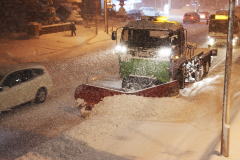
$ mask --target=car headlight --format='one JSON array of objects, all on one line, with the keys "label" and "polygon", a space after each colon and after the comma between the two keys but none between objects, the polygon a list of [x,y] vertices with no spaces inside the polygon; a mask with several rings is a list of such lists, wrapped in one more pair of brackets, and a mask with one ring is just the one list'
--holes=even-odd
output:
[{"label": "car headlight", "polygon": [[166,58],[170,58],[170,57],[172,53],[172,49],[170,48],[164,47],[166,48],[160,48],[157,52],[157,58],[161,58],[159,59]]},{"label": "car headlight", "polygon": [[120,53],[126,53],[127,51],[127,47],[123,45],[117,45],[115,48],[115,52]]},{"label": "car headlight", "polygon": [[211,37],[208,37],[208,44],[212,46],[214,45],[215,41],[215,39]]}]

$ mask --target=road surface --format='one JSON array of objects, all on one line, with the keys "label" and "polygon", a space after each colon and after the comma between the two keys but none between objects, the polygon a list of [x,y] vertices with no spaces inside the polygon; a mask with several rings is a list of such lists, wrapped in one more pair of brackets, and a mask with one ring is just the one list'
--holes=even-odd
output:
[{"label": "road surface", "polygon": [[[111,53],[111,48],[102,51],[99,45],[100,51],[69,59],[48,62],[44,62],[54,80],[55,89],[54,92],[44,104],[27,104],[14,109],[11,111],[1,114],[0,125],[0,159],[12,160],[29,152],[32,148],[36,147],[69,131],[69,135],[73,134],[71,128],[86,122],[80,115],[78,108],[75,107],[73,98],[74,90],[78,85],[91,81],[93,79],[101,79],[107,77],[118,77],[117,57]],[[211,126],[217,127],[210,131],[215,132],[219,130],[218,123],[211,123],[208,127],[206,121],[218,121],[221,104],[221,79],[223,71],[223,66],[225,50],[221,48],[219,54],[214,60],[212,68],[209,77],[194,85],[190,86],[186,89],[181,91],[180,101],[186,102],[195,106],[198,117],[188,117],[190,113],[188,115],[170,114],[171,120],[166,120],[166,123],[158,122],[160,126],[156,128],[154,122],[149,121],[145,121],[140,124],[139,121],[132,120],[128,127],[130,132],[124,132],[127,130],[120,130],[119,140],[114,142],[110,140],[98,149],[110,152],[120,156],[129,155],[143,159],[155,159],[159,158],[158,153],[166,153],[166,158],[176,149],[176,154],[172,159],[176,158],[180,156],[186,158],[191,155],[186,150],[186,154],[180,155],[188,148],[193,147],[202,140],[201,138],[195,143],[190,143],[199,137],[197,133],[196,136],[189,136],[192,132],[198,131],[195,127],[202,129],[211,128]],[[186,25],[189,30],[189,39],[197,43],[201,46],[206,46],[207,35],[207,30],[206,25],[202,24]],[[159,139],[149,141],[143,138],[152,136],[140,135],[136,136],[136,133],[142,133],[144,129],[149,129],[149,134],[155,137],[158,132],[163,133]],[[172,141],[173,144],[167,147],[165,146],[159,151],[156,146],[162,145],[161,138],[165,136],[164,140]],[[206,104],[205,100],[214,101],[214,103],[208,103],[214,107],[207,113],[206,107],[200,108]],[[204,87],[211,87],[211,98],[209,98],[210,92],[204,92]],[[81,51],[74,47],[71,52],[75,54]],[[128,146],[123,139],[127,138],[132,143]],[[175,101],[175,97],[167,99],[167,102]],[[140,146],[137,149],[130,148],[128,147]],[[141,143],[146,144],[148,149],[141,145]],[[172,111],[172,112],[181,114],[181,111]],[[180,122],[184,121],[184,123],[179,125],[175,123]],[[183,150],[179,149],[179,146],[184,146]],[[114,147],[110,144],[117,142]],[[203,153],[199,153],[198,157],[201,157]],[[234,74],[239,74],[237,70]],[[137,126],[135,129],[131,126]],[[213,136],[219,135],[214,133]],[[205,134],[210,132],[202,132]],[[144,140],[139,142],[139,139]],[[239,88],[240,85],[236,84]],[[216,85],[213,83],[219,83]]]}]

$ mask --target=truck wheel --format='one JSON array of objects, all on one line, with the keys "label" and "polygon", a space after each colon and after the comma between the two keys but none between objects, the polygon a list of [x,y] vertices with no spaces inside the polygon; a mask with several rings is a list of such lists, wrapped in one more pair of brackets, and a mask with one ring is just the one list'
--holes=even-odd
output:
[{"label": "truck wheel", "polygon": [[201,66],[200,66],[198,71],[196,71],[195,76],[195,81],[201,81],[203,79],[204,75],[204,68],[202,64]]}]

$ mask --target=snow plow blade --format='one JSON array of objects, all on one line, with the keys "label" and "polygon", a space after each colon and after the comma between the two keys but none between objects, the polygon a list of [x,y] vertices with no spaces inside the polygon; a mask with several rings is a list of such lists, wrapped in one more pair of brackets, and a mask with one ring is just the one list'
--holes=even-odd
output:
[{"label": "snow plow blade", "polygon": [[134,95],[146,97],[166,97],[178,95],[179,91],[179,85],[178,81],[171,81],[173,82],[166,83],[148,88],[141,90],[129,92],[123,92],[125,91],[115,89],[97,86],[96,85],[84,84],[77,87],[75,91],[75,100],[80,99],[84,100],[85,105],[91,107],[100,102],[105,97],[111,96],[124,94],[127,95]]}]

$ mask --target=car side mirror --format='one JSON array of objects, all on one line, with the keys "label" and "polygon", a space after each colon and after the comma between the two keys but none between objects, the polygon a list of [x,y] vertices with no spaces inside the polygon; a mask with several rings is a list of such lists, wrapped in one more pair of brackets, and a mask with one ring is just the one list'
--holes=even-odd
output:
[{"label": "car side mirror", "polygon": [[171,42],[173,45],[177,45],[179,43],[177,38],[173,37],[175,38],[171,38]]},{"label": "car side mirror", "polygon": [[118,32],[114,31],[112,33],[112,40],[116,40],[117,38],[117,33]]}]

